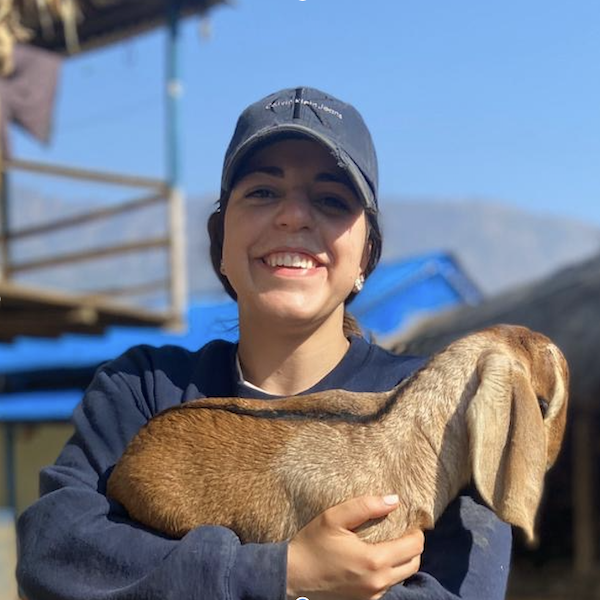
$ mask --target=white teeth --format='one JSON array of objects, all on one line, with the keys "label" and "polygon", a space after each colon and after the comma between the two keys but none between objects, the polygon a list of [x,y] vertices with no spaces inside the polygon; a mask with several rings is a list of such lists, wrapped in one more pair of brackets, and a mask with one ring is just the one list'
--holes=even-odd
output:
[{"label": "white teeth", "polygon": [[303,255],[288,253],[274,253],[265,256],[263,260],[271,267],[276,267],[280,266],[304,269],[309,269],[317,266],[315,261]]}]

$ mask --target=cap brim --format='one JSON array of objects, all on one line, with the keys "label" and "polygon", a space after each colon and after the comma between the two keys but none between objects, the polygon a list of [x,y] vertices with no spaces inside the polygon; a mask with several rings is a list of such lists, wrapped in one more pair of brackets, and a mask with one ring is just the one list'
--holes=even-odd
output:
[{"label": "cap brim", "polygon": [[258,132],[246,140],[229,159],[223,170],[221,186],[225,192],[229,192],[231,187],[233,177],[242,161],[251,150],[271,139],[284,138],[286,133],[299,133],[318,142],[327,148],[338,162],[339,166],[347,172],[358,193],[364,207],[370,210],[378,210],[373,191],[362,172],[351,157],[341,148],[326,136],[307,127],[300,125],[283,124],[276,127],[269,127]]}]

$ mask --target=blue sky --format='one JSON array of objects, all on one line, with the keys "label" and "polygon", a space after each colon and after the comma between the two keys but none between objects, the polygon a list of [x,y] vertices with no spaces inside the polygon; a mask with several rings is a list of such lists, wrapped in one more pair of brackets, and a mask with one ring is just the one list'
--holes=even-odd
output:
[{"label": "blue sky", "polygon": [[[237,0],[237,6],[220,8],[211,13],[212,38],[200,38],[198,19],[186,20],[182,30],[183,120],[183,182],[189,195],[217,192],[222,158],[239,112],[249,103],[279,88],[300,85],[319,87],[356,105],[372,130],[379,155],[381,196],[445,200],[468,199],[509,203],[534,212],[548,212],[600,224],[600,3],[595,0],[574,0],[570,3],[535,0],[476,2],[472,0],[374,0],[370,3],[345,0]],[[67,59],[62,71],[52,144],[48,149],[14,131],[12,137],[14,152],[23,157],[149,175],[164,175],[164,74],[165,32],[157,31],[118,45]]]}]

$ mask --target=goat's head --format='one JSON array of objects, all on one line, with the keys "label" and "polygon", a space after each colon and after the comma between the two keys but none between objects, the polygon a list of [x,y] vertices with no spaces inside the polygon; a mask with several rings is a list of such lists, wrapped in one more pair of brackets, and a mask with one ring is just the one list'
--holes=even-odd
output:
[{"label": "goat's head", "polygon": [[546,337],[525,328],[499,326],[485,331],[495,339],[494,349],[483,352],[477,363],[478,386],[467,410],[467,421],[469,430],[473,477],[480,494],[502,519],[523,529],[530,543],[535,541],[534,524],[542,493],[545,473],[556,460],[564,435],[568,397],[569,375],[566,360],[558,348]]}]

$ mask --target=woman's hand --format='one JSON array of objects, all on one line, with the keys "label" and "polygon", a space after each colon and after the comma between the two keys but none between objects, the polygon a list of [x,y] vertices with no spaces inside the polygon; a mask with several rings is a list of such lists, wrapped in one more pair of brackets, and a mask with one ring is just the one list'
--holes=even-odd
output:
[{"label": "woman's hand", "polygon": [[390,587],[406,579],[418,571],[424,546],[424,534],[419,530],[411,531],[399,539],[373,544],[362,541],[353,530],[371,519],[385,516],[397,507],[397,496],[361,496],[332,507],[315,518],[296,534],[288,545],[287,590],[288,598],[293,600],[303,595],[312,600],[375,600],[381,598]]}]

